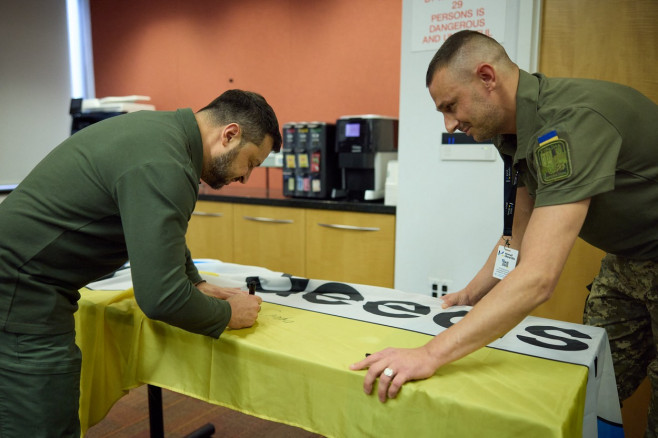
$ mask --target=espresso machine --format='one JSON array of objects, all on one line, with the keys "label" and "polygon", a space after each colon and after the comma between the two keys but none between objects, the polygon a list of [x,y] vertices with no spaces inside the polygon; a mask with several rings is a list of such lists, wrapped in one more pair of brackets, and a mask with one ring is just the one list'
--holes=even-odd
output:
[{"label": "espresso machine", "polygon": [[398,146],[398,119],[390,117],[375,115],[360,115],[358,116],[345,116],[338,119],[336,123],[336,151],[338,155],[338,164],[341,174],[341,185],[334,197],[345,197],[350,200],[367,201],[383,199],[385,194],[385,185],[388,161],[397,160]]}]

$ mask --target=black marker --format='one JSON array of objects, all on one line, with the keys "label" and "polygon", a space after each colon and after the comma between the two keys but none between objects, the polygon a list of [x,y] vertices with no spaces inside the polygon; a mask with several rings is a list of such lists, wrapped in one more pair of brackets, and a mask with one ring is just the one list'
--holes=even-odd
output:
[{"label": "black marker", "polygon": [[256,286],[254,281],[252,281],[248,283],[249,296],[250,295],[255,295],[255,290]]}]

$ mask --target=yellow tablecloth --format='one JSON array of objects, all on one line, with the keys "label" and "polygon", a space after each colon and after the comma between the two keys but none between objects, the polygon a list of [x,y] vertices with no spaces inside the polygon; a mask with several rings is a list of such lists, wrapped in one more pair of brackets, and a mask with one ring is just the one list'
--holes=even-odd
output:
[{"label": "yellow tablecloth", "polygon": [[348,366],[370,352],[390,346],[414,347],[426,343],[430,336],[388,327],[264,302],[258,321],[253,328],[227,331],[217,340],[195,334],[146,318],[136,304],[131,291],[94,291],[83,289],[76,318],[77,341],[83,352],[80,417],[83,432],[102,419],[114,403],[130,389],[146,383],[152,384],[252,415],[300,427],[329,437],[473,436],[544,437],[581,436],[588,367],[569,364],[486,348],[442,368],[430,379],[406,384],[397,398],[382,405],[375,396],[366,396],[362,390],[363,372],[349,371]]}]

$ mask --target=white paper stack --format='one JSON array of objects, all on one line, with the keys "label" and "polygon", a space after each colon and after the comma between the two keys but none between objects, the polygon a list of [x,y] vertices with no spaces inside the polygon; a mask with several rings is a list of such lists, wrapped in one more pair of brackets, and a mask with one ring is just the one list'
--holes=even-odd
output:
[{"label": "white paper stack", "polygon": [[82,102],[82,112],[131,112],[143,110],[155,110],[155,106],[150,104],[138,103],[136,101],[151,101],[150,97],[137,95],[128,96],[108,97],[96,99],[84,99]]}]

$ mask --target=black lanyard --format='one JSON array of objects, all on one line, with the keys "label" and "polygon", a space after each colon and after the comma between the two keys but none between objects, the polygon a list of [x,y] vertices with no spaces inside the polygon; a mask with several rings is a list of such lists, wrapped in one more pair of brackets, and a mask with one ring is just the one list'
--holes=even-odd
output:
[{"label": "black lanyard", "polygon": [[508,155],[502,155],[504,163],[504,223],[503,236],[509,236],[511,239],[514,214],[516,193],[518,181],[518,170],[513,173],[513,158]]}]

